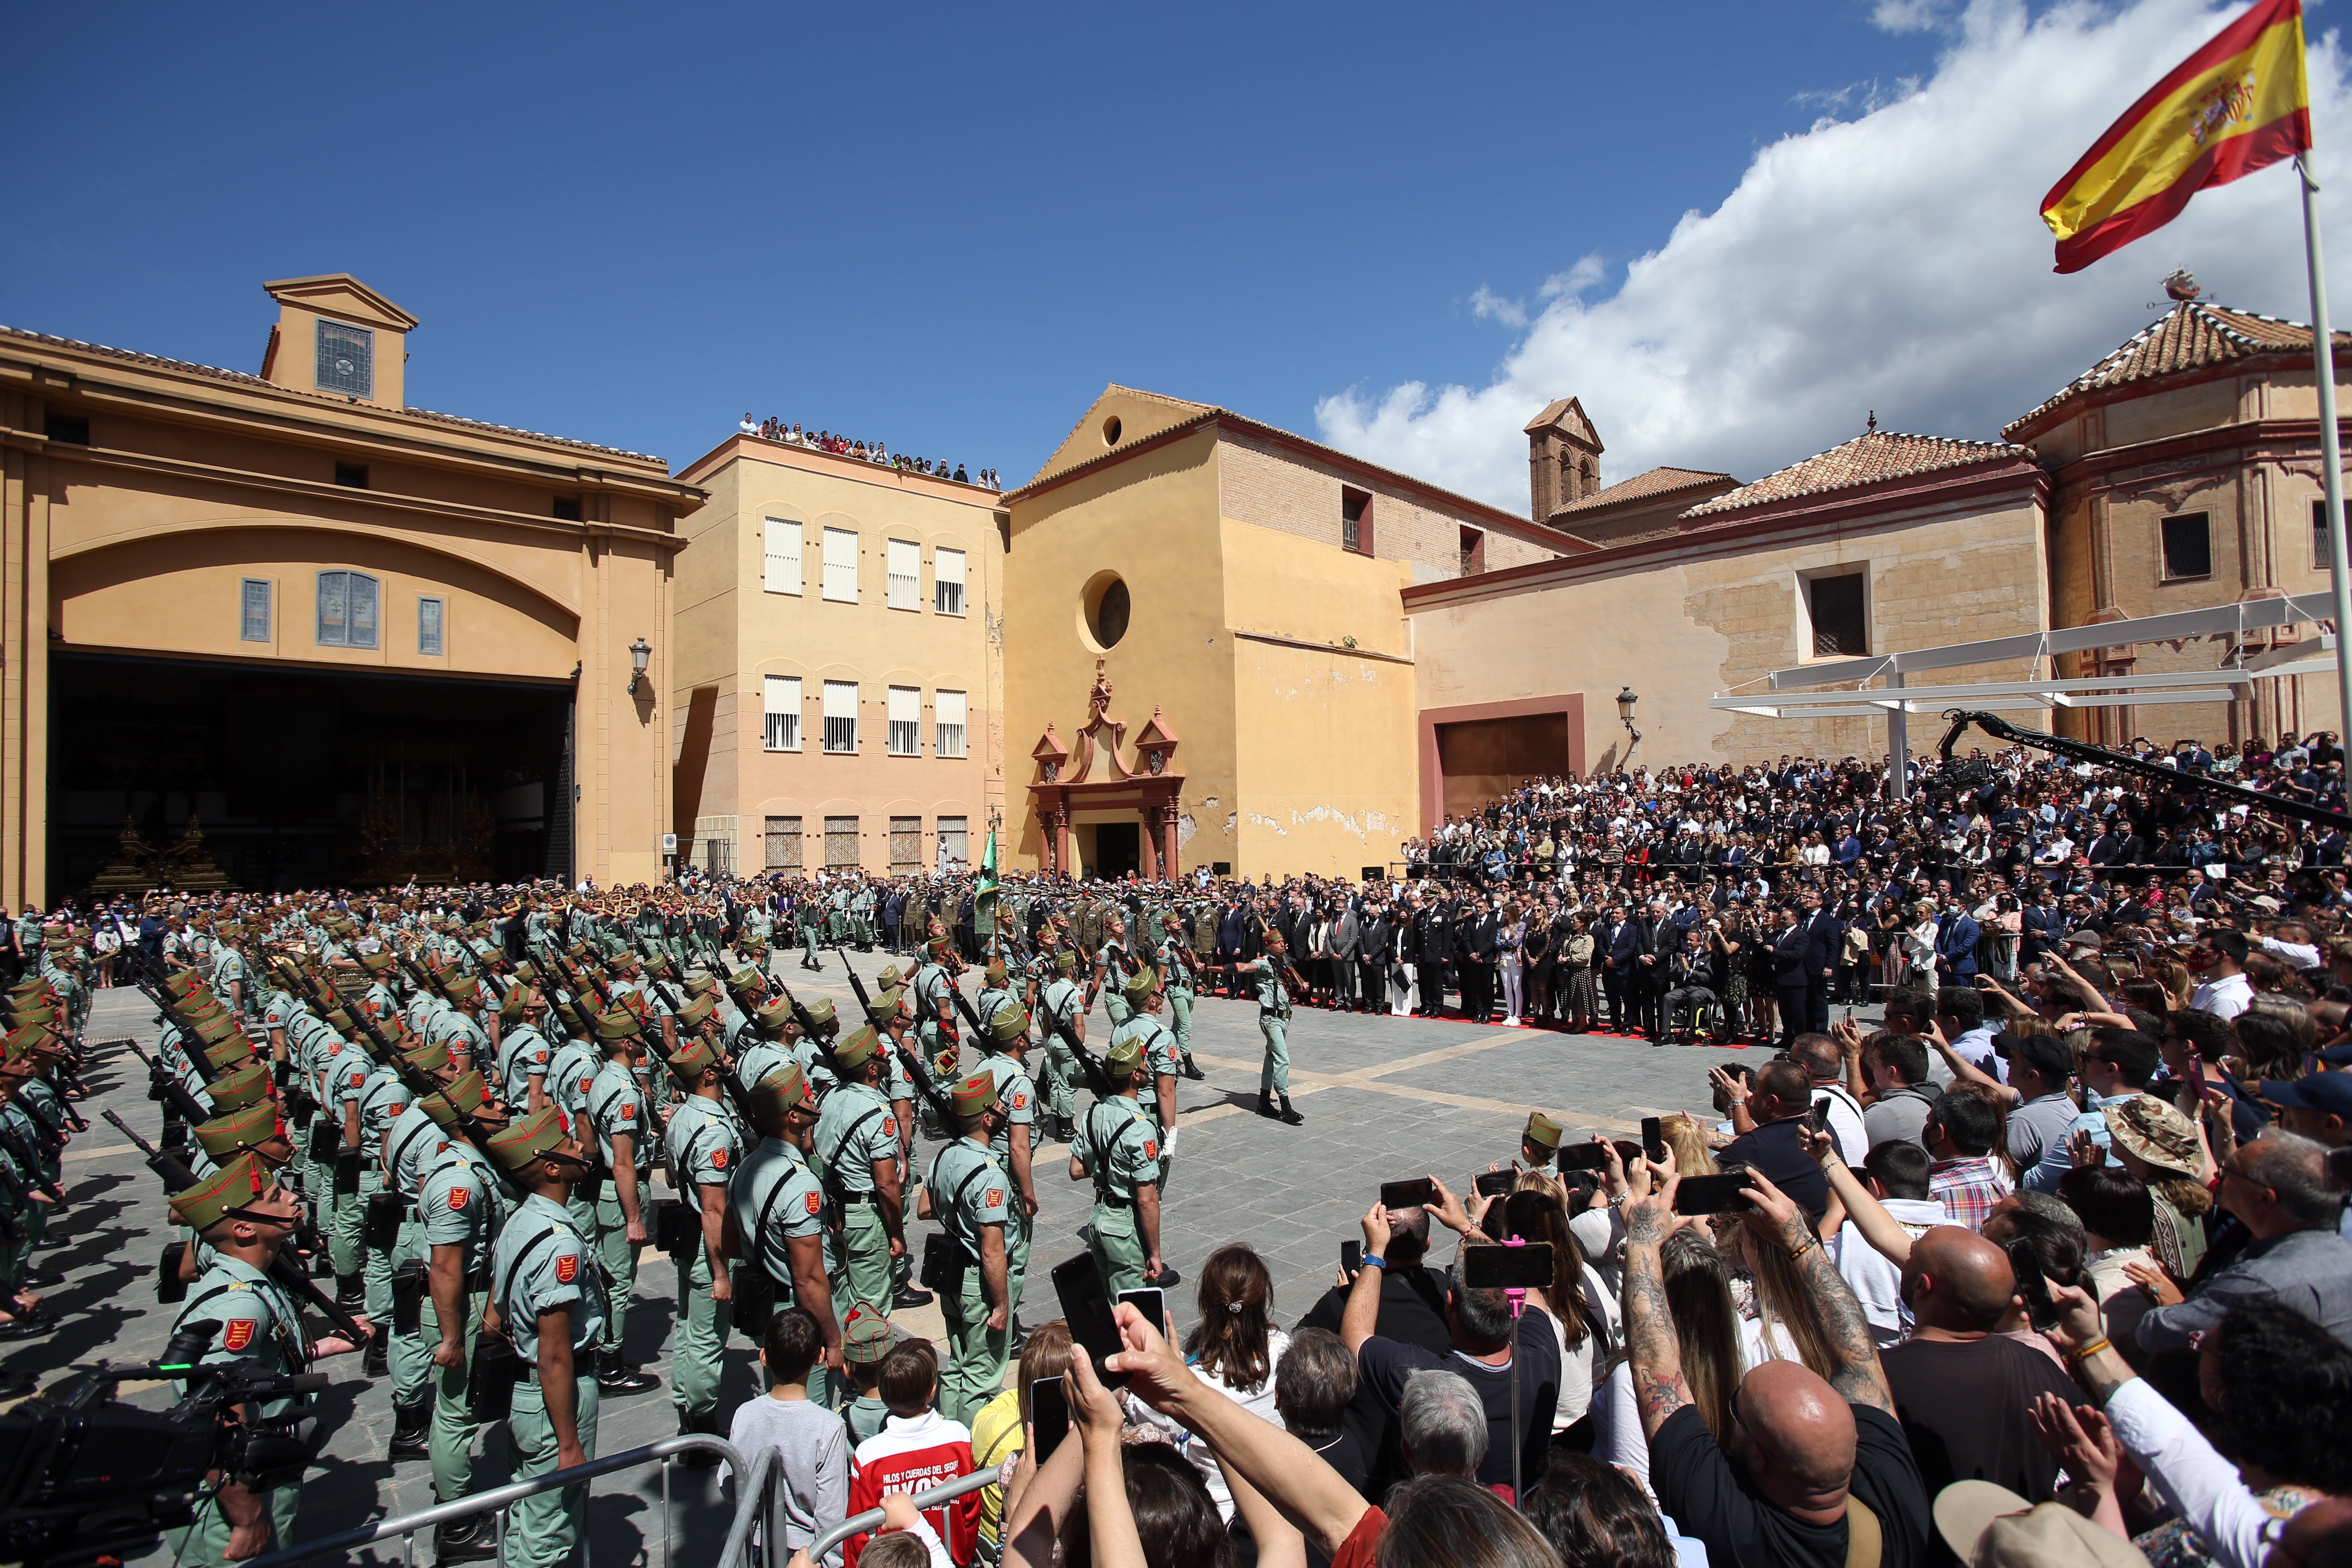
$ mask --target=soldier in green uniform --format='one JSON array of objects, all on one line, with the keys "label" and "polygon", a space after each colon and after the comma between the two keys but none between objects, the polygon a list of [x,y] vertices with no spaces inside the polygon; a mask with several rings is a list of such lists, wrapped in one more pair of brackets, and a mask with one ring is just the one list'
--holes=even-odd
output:
[{"label": "soldier in green uniform", "polygon": [[[517,1481],[586,1463],[595,1451],[599,1392],[587,1356],[602,1334],[606,1300],[603,1274],[592,1247],[565,1205],[570,1188],[593,1168],[551,1107],[516,1122],[491,1141],[491,1152],[526,1195],[499,1232],[492,1254],[492,1291],[484,1326],[505,1331],[527,1368],[508,1419]],[[512,1568],[555,1568],[571,1557],[583,1521],[587,1487],[582,1484],[528,1497],[510,1506],[503,1559]]]},{"label": "soldier in green uniform", "polygon": [[535,1111],[545,1104],[538,1079],[542,1079],[554,1052],[548,1032],[546,998],[533,985],[520,983],[511,987],[500,1005],[501,1027],[495,1074],[485,1072],[497,1084],[503,1101],[520,1111]]},{"label": "soldier in green uniform", "polygon": [[822,905],[814,889],[803,888],[793,899],[793,916],[803,949],[802,967],[806,970],[818,971],[823,967],[816,955],[819,940],[819,927],[823,918]]},{"label": "soldier in green uniform", "polygon": [[[1293,1109],[1288,1091],[1288,1059],[1286,1028],[1291,1014],[1290,994],[1283,980],[1286,965],[1286,944],[1281,935],[1269,930],[1265,935],[1265,951],[1259,958],[1236,965],[1236,973],[1253,975],[1258,1001],[1258,1020],[1265,1047],[1256,1113],[1294,1125],[1303,1122],[1304,1117]],[[1273,1101],[1279,1096],[1279,1110]]]},{"label": "soldier in green uniform", "polygon": [[1178,1279],[1160,1258],[1160,1216],[1157,1187],[1160,1153],[1154,1123],[1134,1096],[1146,1069],[1140,1045],[1131,1039],[1106,1052],[1106,1071],[1116,1094],[1092,1106],[1073,1143],[1068,1171],[1071,1181],[1093,1179],[1097,1194],[1089,1223],[1090,1249],[1108,1296],[1150,1284],[1171,1285]]},{"label": "soldier in green uniform", "polygon": [[639,1248],[650,1237],[646,1220],[646,1181],[659,1133],[637,1074],[640,1037],[635,1018],[623,1010],[598,1016],[595,1026],[605,1057],[589,1089],[585,1119],[592,1128],[603,1163],[594,1196],[593,1238],[608,1277],[609,1302],[604,1334],[595,1351],[599,1391],[607,1395],[629,1395],[659,1387],[659,1379],[625,1360],[625,1323],[635,1280]]},{"label": "soldier in green uniform", "polygon": [[[808,1311],[816,1323],[825,1349],[819,1366],[812,1371],[809,1397],[820,1405],[830,1404],[831,1379],[842,1375],[842,1331],[835,1315],[827,1254],[831,1238],[822,1183],[805,1152],[819,1110],[798,1064],[786,1061],[772,1067],[749,1090],[759,1143],[744,1157],[729,1188],[729,1203],[744,1251],[746,1270],[755,1270],[772,1298],[771,1311],[795,1305]],[[738,1318],[748,1330],[750,1319]]]},{"label": "soldier in green uniform", "polygon": [[[262,1163],[248,1152],[172,1199],[172,1207],[210,1247],[213,1261],[182,1304],[161,1361],[166,1367],[195,1367],[243,1361],[269,1374],[293,1375],[320,1360],[355,1348],[342,1338],[310,1339],[293,1302],[268,1271],[300,1220],[299,1203],[273,1182]],[[291,1545],[299,1497],[299,1484],[277,1485],[259,1491],[226,1479],[213,1496],[202,1501],[188,1529],[172,1533],[176,1561],[215,1565]],[[269,1402],[247,1415],[275,1419],[296,1412],[304,1402],[290,1397]]]},{"label": "soldier in green uniform", "polygon": [[[426,1252],[427,1294],[437,1339],[431,1352],[433,1397],[428,1449],[436,1502],[452,1502],[469,1494],[472,1477],[471,1447],[478,1428],[472,1418],[467,1380],[478,1326],[489,1293],[492,1245],[518,1197],[501,1174],[468,1141],[457,1138],[428,1158],[418,1197],[419,1232]],[[436,1527],[435,1553],[441,1563],[496,1557],[491,1515],[482,1514]],[[476,1113],[495,1136],[506,1120],[488,1104]]]},{"label": "soldier in green uniform", "polygon": [[832,1282],[835,1298],[885,1308],[892,1300],[892,1265],[905,1254],[899,1137],[896,1112],[880,1088],[885,1069],[878,1037],[870,1025],[848,1035],[835,1049],[835,1062],[847,1077],[824,1100],[812,1143],[815,1167],[839,1218],[840,1235],[837,1265]]},{"label": "soldier in green uniform", "polygon": [[1192,1008],[1199,989],[1180,916],[1171,910],[1160,918],[1166,939],[1160,949],[1162,992],[1168,1002],[1171,1026],[1185,1078],[1200,1081],[1204,1076],[1193,1060],[1192,1046]]},{"label": "soldier in green uniform", "polygon": [[1075,1089],[1078,1068],[1077,1059],[1069,1044],[1070,1037],[1085,1044],[1087,1015],[1084,994],[1074,977],[1077,958],[1066,950],[1055,957],[1056,978],[1045,986],[1038,999],[1045,1047],[1044,1087],[1048,1140],[1072,1140],[1075,1130]]},{"label": "soldier in green uniform", "polygon": [[956,1085],[951,1099],[958,1136],[936,1153],[921,1195],[919,1217],[940,1219],[944,1229],[945,1267],[927,1269],[927,1282],[939,1289],[951,1354],[940,1379],[940,1410],[951,1421],[965,1421],[1003,1387],[1013,1306],[1008,1291],[1005,1230],[1011,1217],[1009,1179],[988,1148],[1001,1119],[995,1079],[983,1071]]},{"label": "soldier in green uniform", "polygon": [[1097,995],[1101,995],[1113,1028],[1125,1022],[1129,1011],[1124,994],[1129,959],[1124,920],[1115,912],[1104,916],[1104,937],[1094,957],[1091,980],[1086,999],[1089,1011]]},{"label": "soldier in green uniform", "polygon": [[[732,1291],[725,1236],[727,1187],[741,1152],[741,1138],[730,1111],[722,1101],[721,1070],[713,1047],[698,1037],[680,1046],[669,1062],[677,1079],[693,1087],[670,1118],[665,1145],[682,1193],[699,1217],[699,1245],[679,1260],[677,1328],[672,1349],[672,1393],[680,1433],[725,1434],[716,1405],[725,1345],[730,1329]],[[681,1462],[699,1466],[715,1463],[715,1458],[698,1452]]]},{"label": "soldier in green uniform", "polygon": [[1029,1044],[1030,1017],[1018,1003],[1008,999],[988,1016],[987,1041],[992,1051],[981,1065],[996,1084],[998,1094],[997,1129],[990,1143],[990,1152],[1011,1179],[1013,1192],[1004,1233],[1007,1261],[1007,1295],[1013,1314],[1008,1347],[1016,1351],[1024,1331],[1018,1319],[1037,1205],[1033,1167],[1036,1115],[1036,1089],[1024,1064]]},{"label": "soldier in green uniform", "polygon": [[1159,1135],[1160,1170],[1154,1181],[1163,1197],[1178,1132],[1176,1087],[1181,1066],[1174,1037],[1156,1017],[1164,1001],[1151,971],[1144,968],[1129,978],[1124,989],[1130,1012],[1128,1020],[1115,1030],[1110,1042],[1113,1049],[1125,1041],[1134,1041],[1141,1052],[1146,1068],[1145,1083]]}]

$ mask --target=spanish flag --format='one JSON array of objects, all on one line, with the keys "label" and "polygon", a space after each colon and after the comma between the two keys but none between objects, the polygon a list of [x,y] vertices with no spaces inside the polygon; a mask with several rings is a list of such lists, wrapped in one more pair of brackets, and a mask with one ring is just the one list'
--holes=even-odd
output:
[{"label": "spanish flag", "polygon": [[2158,83],[2108,129],[2043,199],[2041,215],[2057,238],[2055,271],[2074,272],[2172,220],[2200,188],[2222,184],[2311,147],[2300,0],[2262,0]]}]

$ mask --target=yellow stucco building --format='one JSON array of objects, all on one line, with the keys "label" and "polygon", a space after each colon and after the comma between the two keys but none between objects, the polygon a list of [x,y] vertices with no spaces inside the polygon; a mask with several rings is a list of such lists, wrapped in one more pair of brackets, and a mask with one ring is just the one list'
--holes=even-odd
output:
[{"label": "yellow stucco building", "polygon": [[[355,279],[335,274],[266,284],[277,308],[257,375],[0,327],[0,903],[50,902],[117,864],[170,878],[208,859],[235,885],[257,889],[547,875],[618,883],[659,879],[669,810],[668,630],[677,520],[703,499],[656,458],[408,406],[404,373],[415,318]],[[635,679],[631,648],[642,642],[652,669]]]},{"label": "yellow stucco building", "polygon": [[[1394,860],[1402,840],[1417,830],[1415,658],[1402,595],[1407,587],[1548,561],[1575,543],[1549,529],[1213,405],[1110,386],[1096,401],[1032,480],[1006,496],[1004,707],[1007,752],[1024,761],[1008,790],[1013,863],[1113,875],[1214,868],[1246,875],[1308,870],[1351,875]],[[1092,701],[1097,667],[1110,689]]]},{"label": "yellow stucco building", "polygon": [[975,863],[1003,798],[1003,521],[993,489],[751,435],[738,435],[687,467],[680,478],[709,493],[709,502],[688,520],[677,584],[677,654],[669,673],[677,782],[674,817],[682,852],[705,868],[797,873],[826,868],[887,873]]}]

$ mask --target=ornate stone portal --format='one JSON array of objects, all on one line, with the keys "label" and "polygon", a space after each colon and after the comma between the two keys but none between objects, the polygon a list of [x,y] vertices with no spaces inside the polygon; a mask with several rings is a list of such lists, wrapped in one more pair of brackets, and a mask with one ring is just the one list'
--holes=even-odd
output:
[{"label": "ornate stone portal", "polygon": [[[1074,736],[1075,752],[1061,746],[1051,722],[1031,753],[1037,769],[1030,789],[1041,835],[1040,866],[1048,873],[1076,874],[1070,839],[1074,813],[1135,811],[1139,819],[1140,876],[1147,879],[1174,877],[1179,869],[1178,827],[1182,774],[1172,763],[1179,738],[1158,707],[1135,739],[1133,769],[1120,756],[1128,725],[1108,714],[1114,687],[1098,658],[1087,722]],[[1091,778],[1097,758],[1107,763],[1108,778]]]}]

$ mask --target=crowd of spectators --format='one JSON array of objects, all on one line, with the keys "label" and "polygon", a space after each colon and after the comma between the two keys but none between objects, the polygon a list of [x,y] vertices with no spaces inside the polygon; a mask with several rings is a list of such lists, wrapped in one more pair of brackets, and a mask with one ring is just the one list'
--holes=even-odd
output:
[{"label": "crowd of spectators", "polygon": [[950,479],[960,483],[977,483],[987,489],[1002,489],[994,468],[980,468],[976,480],[968,475],[964,465],[890,453],[886,444],[852,438],[824,430],[805,433],[798,423],[788,424],[774,416],[756,422],[748,410],[739,424],[739,433],[789,445],[801,446],[902,470]]}]

